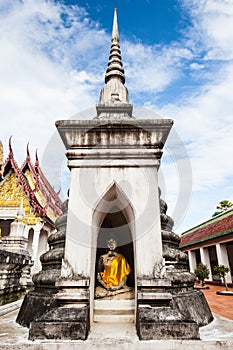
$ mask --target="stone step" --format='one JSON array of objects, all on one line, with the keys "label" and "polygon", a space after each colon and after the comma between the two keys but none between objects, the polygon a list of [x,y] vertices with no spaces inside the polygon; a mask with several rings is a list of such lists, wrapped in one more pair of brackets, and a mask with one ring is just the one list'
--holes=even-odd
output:
[{"label": "stone step", "polygon": [[131,323],[135,321],[135,300],[95,300],[94,305],[94,322],[99,322],[103,323],[107,322],[114,323]]},{"label": "stone step", "polygon": [[98,315],[108,315],[110,314],[114,316],[115,315],[134,315],[134,310],[113,310],[97,309],[99,310],[95,310],[95,314]]},{"label": "stone step", "polygon": [[23,300],[19,300],[0,306],[0,317],[5,315],[11,312],[20,308],[22,304]]},{"label": "stone step", "polygon": [[94,314],[94,322],[99,323],[134,323],[135,321],[135,315],[110,315],[112,314],[106,315],[98,315]]},{"label": "stone step", "polygon": [[[137,337],[135,324],[131,323],[113,323],[109,322],[105,323],[98,323],[94,322],[96,323],[92,323],[89,335],[87,339],[95,342],[95,345],[100,339],[102,342],[111,340],[113,349],[116,349],[117,345],[123,343],[124,341],[127,342],[127,349],[135,348],[130,346],[129,342],[138,341],[138,337]],[[104,349],[109,347],[102,344],[100,344],[100,349]],[[120,345],[120,349],[126,349],[125,345],[121,346]]]},{"label": "stone step", "polygon": [[135,308],[135,299],[125,300],[119,299],[121,300],[95,300],[94,303],[94,310],[102,309],[109,310],[134,310]]}]

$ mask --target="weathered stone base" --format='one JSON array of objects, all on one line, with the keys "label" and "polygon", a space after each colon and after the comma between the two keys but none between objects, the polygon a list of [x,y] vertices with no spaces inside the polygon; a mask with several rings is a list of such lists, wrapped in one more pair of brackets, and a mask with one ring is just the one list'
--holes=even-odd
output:
[{"label": "weathered stone base", "polygon": [[54,294],[50,294],[48,293],[44,294],[39,292],[34,291],[30,291],[32,292],[27,293],[24,298],[23,303],[18,314],[16,322],[23,326],[29,327],[31,321],[39,317],[49,310],[50,310],[58,306],[57,300],[54,298]]},{"label": "weathered stone base", "polygon": [[144,322],[140,322],[138,331],[140,340],[154,340],[167,339],[165,340],[174,339],[199,339],[199,328],[197,324],[193,322],[187,323],[189,322],[179,322],[168,321],[164,322],[156,322],[152,323]]},{"label": "weathered stone base", "polygon": [[183,318],[181,314],[175,310],[170,307],[151,307],[148,305],[143,306],[141,305],[138,309],[138,318],[137,327],[138,335],[140,340],[148,340],[152,339],[156,340],[161,339],[200,339],[199,328],[196,322],[192,321],[193,320]]},{"label": "weathered stone base", "polygon": [[29,340],[42,339],[71,340],[85,340],[87,337],[89,329],[89,308],[86,306],[81,307],[77,305],[71,306],[67,306],[59,307],[48,312],[43,315],[39,318],[30,323],[29,336]]},{"label": "weathered stone base", "polygon": [[137,328],[138,335],[140,340],[161,339],[200,339],[199,331],[199,327],[207,324],[213,320],[213,317],[205,298],[202,292],[193,290],[189,290],[183,291],[180,289],[167,286],[167,291],[162,291],[162,285],[160,291],[154,287],[154,290],[152,287],[145,289],[140,288],[138,292]]},{"label": "weathered stone base", "polygon": [[197,290],[192,290],[194,291],[183,293],[178,294],[173,296],[172,305],[178,312],[182,314],[182,315],[185,320],[191,320],[197,323],[198,327],[204,326],[208,324],[213,320],[213,316],[211,312],[208,304],[203,293]]}]

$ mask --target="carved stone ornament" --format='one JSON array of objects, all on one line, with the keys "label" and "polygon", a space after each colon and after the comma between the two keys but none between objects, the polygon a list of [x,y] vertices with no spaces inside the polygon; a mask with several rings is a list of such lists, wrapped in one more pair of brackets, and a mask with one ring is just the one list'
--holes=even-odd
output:
[{"label": "carved stone ornament", "polygon": [[162,260],[155,264],[153,271],[153,274],[154,278],[158,279],[165,278],[166,276],[166,272],[165,259],[163,258]]}]

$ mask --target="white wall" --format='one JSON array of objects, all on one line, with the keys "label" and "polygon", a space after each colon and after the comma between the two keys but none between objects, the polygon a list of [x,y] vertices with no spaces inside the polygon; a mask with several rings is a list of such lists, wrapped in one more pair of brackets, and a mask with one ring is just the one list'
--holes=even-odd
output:
[{"label": "white wall", "polygon": [[127,198],[134,212],[135,218],[134,226],[135,228],[134,237],[136,244],[136,264],[137,274],[143,276],[152,276],[155,263],[160,261],[162,257],[162,251],[159,202],[158,191],[157,174],[156,167],[139,166],[133,162],[124,166],[121,165],[108,168],[108,164],[92,167],[85,167],[85,159],[80,167],[74,167],[74,165],[80,166],[80,162],[72,163],[69,204],[66,240],[65,256],[76,273],[89,277],[93,266],[91,256],[91,248],[96,244],[97,236],[93,239],[93,217],[94,211],[99,202],[115,182],[119,187],[123,193],[123,197]]}]

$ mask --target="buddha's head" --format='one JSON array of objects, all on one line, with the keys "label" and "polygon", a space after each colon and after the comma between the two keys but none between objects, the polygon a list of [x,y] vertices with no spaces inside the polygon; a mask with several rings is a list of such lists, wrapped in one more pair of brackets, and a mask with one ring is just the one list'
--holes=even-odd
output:
[{"label": "buddha's head", "polygon": [[117,245],[117,243],[115,239],[112,238],[107,241],[107,245],[110,251],[114,251],[116,249]]}]

